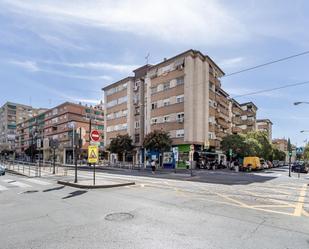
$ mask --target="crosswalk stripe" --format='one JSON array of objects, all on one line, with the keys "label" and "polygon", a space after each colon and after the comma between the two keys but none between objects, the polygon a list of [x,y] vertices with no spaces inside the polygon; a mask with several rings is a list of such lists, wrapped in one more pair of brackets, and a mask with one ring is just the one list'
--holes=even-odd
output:
[{"label": "crosswalk stripe", "polygon": [[48,185],[52,184],[51,183],[35,179],[30,178],[27,178],[23,179],[23,180],[33,183],[40,185],[44,185],[44,186]]},{"label": "crosswalk stripe", "polygon": [[0,185],[0,191],[4,191],[9,189],[8,188],[4,186]]},{"label": "crosswalk stripe", "polygon": [[31,187],[30,185],[17,181],[9,179],[4,179],[3,181],[12,185],[23,188]]}]

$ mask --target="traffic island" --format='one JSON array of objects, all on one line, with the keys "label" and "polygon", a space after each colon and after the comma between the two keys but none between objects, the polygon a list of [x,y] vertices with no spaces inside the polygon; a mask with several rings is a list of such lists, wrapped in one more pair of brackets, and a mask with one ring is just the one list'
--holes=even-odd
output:
[{"label": "traffic island", "polygon": [[80,181],[77,183],[72,182],[74,181],[64,181],[58,180],[57,183],[63,185],[77,188],[84,189],[91,189],[108,188],[121,187],[126,186],[135,185],[135,182],[119,182],[107,180],[98,180],[94,186],[93,184],[93,180],[86,180]]}]

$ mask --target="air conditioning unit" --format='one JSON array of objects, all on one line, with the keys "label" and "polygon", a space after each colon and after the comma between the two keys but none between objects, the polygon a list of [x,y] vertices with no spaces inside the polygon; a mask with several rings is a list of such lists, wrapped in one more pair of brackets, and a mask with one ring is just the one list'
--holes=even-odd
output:
[{"label": "air conditioning unit", "polygon": [[184,118],[178,118],[177,121],[179,123],[183,123],[184,122]]}]

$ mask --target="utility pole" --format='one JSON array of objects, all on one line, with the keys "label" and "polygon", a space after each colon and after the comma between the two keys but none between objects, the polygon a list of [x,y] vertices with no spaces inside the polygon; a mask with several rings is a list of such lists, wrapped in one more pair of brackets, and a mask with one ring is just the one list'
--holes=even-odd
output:
[{"label": "utility pole", "polygon": [[141,79],[140,82],[141,82],[140,85],[140,135],[141,153],[141,162],[144,166],[144,146],[143,148],[145,130],[145,94],[144,89],[145,83],[145,79]]},{"label": "utility pole", "polygon": [[292,148],[290,140],[290,138],[288,138],[288,144],[287,144],[289,156],[289,177],[291,177],[291,160],[292,152]]}]

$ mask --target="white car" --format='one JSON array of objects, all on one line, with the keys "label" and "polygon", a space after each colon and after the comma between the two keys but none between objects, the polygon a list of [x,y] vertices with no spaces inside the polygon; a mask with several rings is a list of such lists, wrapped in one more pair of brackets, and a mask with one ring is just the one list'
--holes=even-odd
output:
[{"label": "white car", "polygon": [[5,175],[6,168],[4,167],[6,166],[0,165],[0,176],[3,175]]}]

